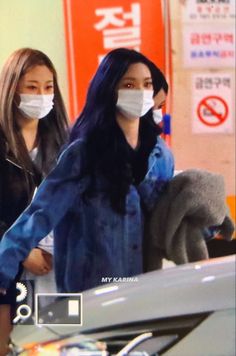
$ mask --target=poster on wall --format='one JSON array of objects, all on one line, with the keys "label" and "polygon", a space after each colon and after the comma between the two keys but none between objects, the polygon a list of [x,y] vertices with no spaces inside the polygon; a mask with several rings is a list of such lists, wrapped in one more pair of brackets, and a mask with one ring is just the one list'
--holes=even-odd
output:
[{"label": "poster on wall", "polygon": [[234,86],[233,77],[228,73],[215,73],[213,74],[199,73],[192,76],[192,132],[198,134],[232,134],[234,131],[234,122],[233,117],[235,116],[235,112],[233,112],[232,99],[232,94]]},{"label": "poster on wall", "polygon": [[142,0],[90,0],[88,5],[87,1],[68,0],[64,0],[65,33],[66,37],[67,59],[69,85],[70,111],[70,116],[73,121],[78,115],[83,106],[88,85],[97,68],[98,64],[107,53],[112,50],[119,47],[125,47],[137,50],[142,52],[158,65],[164,71],[165,52],[163,12],[161,0],[150,1]]},{"label": "poster on wall", "polygon": [[235,68],[235,26],[231,25],[217,24],[219,25],[205,24],[200,25],[196,24],[190,25],[184,25],[183,32],[183,61],[185,67],[196,67],[203,68],[207,67],[216,68],[222,67]]},{"label": "poster on wall", "polygon": [[208,21],[215,22],[220,20],[223,21],[235,21],[235,0],[180,0],[182,13],[182,17],[184,22],[210,22]]}]

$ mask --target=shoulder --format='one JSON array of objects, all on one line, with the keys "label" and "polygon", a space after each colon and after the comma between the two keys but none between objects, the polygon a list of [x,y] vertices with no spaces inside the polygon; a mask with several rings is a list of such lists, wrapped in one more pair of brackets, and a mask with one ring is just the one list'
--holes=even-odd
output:
[{"label": "shoulder", "polygon": [[59,169],[59,171],[64,171],[65,174],[66,172],[70,174],[83,171],[86,165],[87,159],[86,147],[86,143],[83,139],[79,139],[75,141],[74,141],[67,146],[62,152],[59,157],[57,161],[57,169]]},{"label": "shoulder", "polygon": [[58,159],[58,162],[63,159],[67,158],[71,158],[76,159],[80,156],[85,154],[86,146],[86,141],[82,139],[78,139],[74,141],[66,146],[60,155]]},{"label": "shoulder", "polygon": [[169,148],[163,139],[159,136],[157,136],[156,141],[156,143],[153,149],[151,154],[159,155],[159,156],[167,154],[173,156],[171,149]]}]

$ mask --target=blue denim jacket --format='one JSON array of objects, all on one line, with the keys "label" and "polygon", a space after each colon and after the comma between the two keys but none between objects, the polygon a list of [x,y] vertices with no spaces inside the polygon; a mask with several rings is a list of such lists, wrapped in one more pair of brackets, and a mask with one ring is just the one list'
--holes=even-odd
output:
[{"label": "blue denim jacket", "polygon": [[[81,196],[87,186],[89,178],[81,174],[86,158],[85,141],[78,140],[71,144],[62,154],[57,165],[40,186],[34,199],[30,205],[5,234],[0,244],[0,287],[6,288],[18,271],[18,263],[26,258],[30,250],[38,245],[39,241],[54,228],[54,259],[58,292],[76,292],[97,286],[101,283],[102,277],[129,277],[143,272],[142,262],[143,215],[141,206],[145,205],[147,209],[152,209],[165,183],[173,177],[174,163],[172,154],[162,139],[158,137],[157,142],[148,159],[148,171],[143,181],[137,186],[131,185],[126,198],[126,214],[122,215],[115,212],[111,207],[107,196],[103,189],[97,191],[95,195],[85,201]],[[102,177],[97,177],[97,181],[102,184]]]}]

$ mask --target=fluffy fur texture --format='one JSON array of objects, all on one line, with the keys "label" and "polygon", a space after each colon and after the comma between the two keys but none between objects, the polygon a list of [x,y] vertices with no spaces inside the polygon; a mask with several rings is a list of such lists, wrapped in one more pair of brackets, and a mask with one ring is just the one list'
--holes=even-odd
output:
[{"label": "fluffy fur texture", "polygon": [[223,176],[203,170],[189,169],[175,176],[169,183],[166,190],[158,202],[151,215],[147,224],[145,236],[146,262],[146,270],[152,270],[162,268],[162,260],[164,257],[178,264],[197,261],[208,258],[208,253],[203,231],[207,228],[215,226],[225,240],[230,240],[234,230],[234,226],[230,218],[227,214],[227,206],[225,200],[225,189]]}]

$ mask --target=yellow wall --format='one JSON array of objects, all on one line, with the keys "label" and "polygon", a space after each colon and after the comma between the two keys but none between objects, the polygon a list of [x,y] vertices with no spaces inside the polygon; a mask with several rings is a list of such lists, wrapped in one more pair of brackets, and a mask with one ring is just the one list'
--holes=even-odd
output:
[{"label": "yellow wall", "polygon": [[8,56],[15,50],[21,47],[32,47],[41,50],[47,54],[53,62],[57,70],[59,77],[59,82],[62,93],[66,102],[67,102],[67,82],[65,46],[64,34],[63,1],[61,0],[0,0],[0,69]]},{"label": "yellow wall", "polygon": [[[177,0],[170,0],[171,14],[172,40],[173,79],[173,86],[172,91],[173,95],[172,146],[176,160],[176,170],[182,170],[192,168],[204,169],[219,173],[224,176],[226,187],[227,201],[231,210],[231,215],[235,221],[235,178],[236,172],[235,161],[235,132],[232,134],[193,134],[191,129],[192,111],[192,89],[191,78],[194,73],[210,72],[209,68],[185,68],[183,65],[183,52],[182,35],[183,27],[181,19],[181,2]],[[218,71],[229,73],[235,78],[235,68],[222,68]],[[235,105],[235,92],[232,93],[233,99]]]}]

